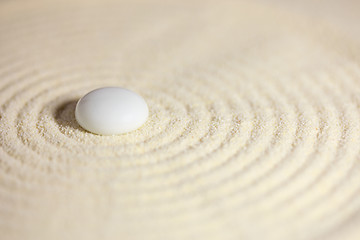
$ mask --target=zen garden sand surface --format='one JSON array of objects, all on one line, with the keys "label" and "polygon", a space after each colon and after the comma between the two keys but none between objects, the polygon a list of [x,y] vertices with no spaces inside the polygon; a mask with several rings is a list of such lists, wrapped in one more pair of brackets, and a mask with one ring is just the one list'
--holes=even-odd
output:
[{"label": "zen garden sand surface", "polygon": [[[215,240],[358,240],[360,235],[360,19],[358,1],[295,1],[275,0],[271,1],[129,0],[62,0],[0,1],[0,239],[5,240],[100,240],[181,240],[192,239]],[[149,108],[149,119],[137,130],[115,136],[102,136],[85,131],[78,125],[74,114],[77,101],[91,90],[107,86],[120,86],[134,91],[145,99]]]}]

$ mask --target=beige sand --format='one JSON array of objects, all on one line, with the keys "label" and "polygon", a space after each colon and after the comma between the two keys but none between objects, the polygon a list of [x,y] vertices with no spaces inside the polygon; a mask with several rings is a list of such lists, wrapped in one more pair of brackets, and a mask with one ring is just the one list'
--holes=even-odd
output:
[{"label": "beige sand", "polygon": [[[284,240],[359,239],[360,225],[360,9],[356,1],[168,1],[164,0],[134,1],[45,1],[0,0],[0,240],[71,240],[75,239],[174,240],[180,239],[217,240]],[[82,130],[73,119],[76,100],[90,90],[103,86],[123,86],[138,92],[145,97],[151,110],[150,120],[140,130],[121,136],[97,136]]]}]

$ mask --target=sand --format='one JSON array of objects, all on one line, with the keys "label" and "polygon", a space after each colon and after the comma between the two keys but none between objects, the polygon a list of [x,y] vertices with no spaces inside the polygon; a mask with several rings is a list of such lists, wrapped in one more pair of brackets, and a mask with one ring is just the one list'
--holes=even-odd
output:
[{"label": "sand", "polygon": [[[141,0],[129,1],[79,1],[15,0],[0,2],[0,239],[5,240],[62,240],[85,239],[168,240],[187,239],[226,240],[231,239],[266,240],[356,240],[360,233],[360,56],[359,4],[355,1],[189,1]],[[74,121],[75,102],[88,91],[105,86],[120,86],[136,91],[147,100],[150,110],[150,118],[142,128],[127,134],[116,136],[99,136],[85,131]]]}]

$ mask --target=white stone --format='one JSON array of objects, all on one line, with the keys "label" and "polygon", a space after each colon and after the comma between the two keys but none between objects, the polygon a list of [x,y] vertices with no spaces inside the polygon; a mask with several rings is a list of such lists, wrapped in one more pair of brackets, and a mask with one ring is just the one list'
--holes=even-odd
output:
[{"label": "white stone", "polygon": [[148,106],[143,98],[137,94],[129,90],[118,87],[106,87],[94,90],[88,93],[79,100],[76,106],[75,113],[76,119],[80,126],[93,133],[103,135],[114,135],[129,132],[137,129],[145,123],[149,114]]}]

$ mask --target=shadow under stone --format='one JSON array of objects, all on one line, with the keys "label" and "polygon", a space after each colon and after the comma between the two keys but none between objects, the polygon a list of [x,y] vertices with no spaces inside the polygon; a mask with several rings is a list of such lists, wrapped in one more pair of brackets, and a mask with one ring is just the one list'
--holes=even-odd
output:
[{"label": "shadow under stone", "polygon": [[77,122],[75,116],[75,111],[76,105],[78,100],[73,99],[75,100],[70,100],[62,103],[57,107],[56,108],[54,112],[54,116],[55,120],[59,126],[71,128],[78,131],[87,132],[87,131],[82,128]]}]

